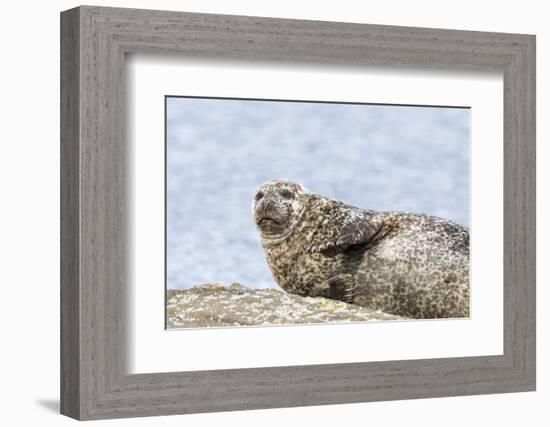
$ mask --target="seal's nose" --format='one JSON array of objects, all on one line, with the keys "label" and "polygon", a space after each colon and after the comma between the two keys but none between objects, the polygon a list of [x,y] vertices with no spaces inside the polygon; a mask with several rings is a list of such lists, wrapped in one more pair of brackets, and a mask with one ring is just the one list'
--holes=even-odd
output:
[{"label": "seal's nose", "polygon": [[271,210],[275,206],[275,202],[273,200],[269,199],[263,199],[261,203],[261,209],[265,212],[267,212]]}]

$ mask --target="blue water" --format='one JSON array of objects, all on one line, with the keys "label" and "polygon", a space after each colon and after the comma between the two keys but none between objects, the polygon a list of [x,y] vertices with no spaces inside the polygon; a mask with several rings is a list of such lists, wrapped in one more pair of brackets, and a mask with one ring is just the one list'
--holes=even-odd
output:
[{"label": "blue water", "polygon": [[228,285],[235,281],[256,288],[276,287],[264,258],[250,210],[251,201],[257,187],[266,180],[283,177],[299,181],[310,190],[357,206],[379,210],[399,210],[425,213],[447,218],[467,226],[469,221],[469,109],[331,104],[178,98],[172,97],[167,100],[167,286],[172,289],[192,287],[199,284],[216,282]]}]

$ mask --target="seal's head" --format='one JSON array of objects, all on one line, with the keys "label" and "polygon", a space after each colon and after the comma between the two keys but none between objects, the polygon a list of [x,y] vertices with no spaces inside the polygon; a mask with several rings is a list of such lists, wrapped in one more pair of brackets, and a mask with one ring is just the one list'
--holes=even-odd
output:
[{"label": "seal's head", "polygon": [[301,184],[285,179],[275,179],[262,184],[257,190],[252,203],[252,211],[256,225],[263,239],[278,239],[288,235],[299,221],[305,209],[305,204],[307,191]]}]

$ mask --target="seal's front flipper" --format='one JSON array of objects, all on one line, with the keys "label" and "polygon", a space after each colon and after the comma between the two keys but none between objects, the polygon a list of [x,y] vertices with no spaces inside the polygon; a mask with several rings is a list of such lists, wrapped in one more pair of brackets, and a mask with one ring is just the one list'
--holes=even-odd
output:
[{"label": "seal's front flipper", "polygon": [[312,287],[308,295],[314,297],[320,296],[331,299],[338,300],[348,303],[352,303],[355,295],[355,287],[356,285],[354,277],[350,274],[339,274],[341,275],[334,276],[323,282]]},{"label": "seal's front flipper", "polygon": [[383,220],[376,215],[366,214],[358,214],[355,216],[351,216],[335,237],[330,239],[325,240],[314,243],[308,246],[306,250],[310,253],[320,253],[335,248],[345,249],[352,246],[365,245],[373,243],[383,236],[389,229],[389,225],[385,224]]}]

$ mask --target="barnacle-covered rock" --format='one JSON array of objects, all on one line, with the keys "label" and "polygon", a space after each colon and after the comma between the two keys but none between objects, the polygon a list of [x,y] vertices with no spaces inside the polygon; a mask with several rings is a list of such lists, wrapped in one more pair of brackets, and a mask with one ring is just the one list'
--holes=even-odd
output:
[{"label": "barnacle-covered rock", "polygon": [[301,324],[312,324],[332,322],[353,322],[403,319],[397,316],[340,301],[318,297],[303,297],[287,293],[278,289],[251,289],[235,282],[229,287],[219,284],[208,284],[182,290],[168,290],[167,297],[167,328],[221,327],[234,326]]}]

